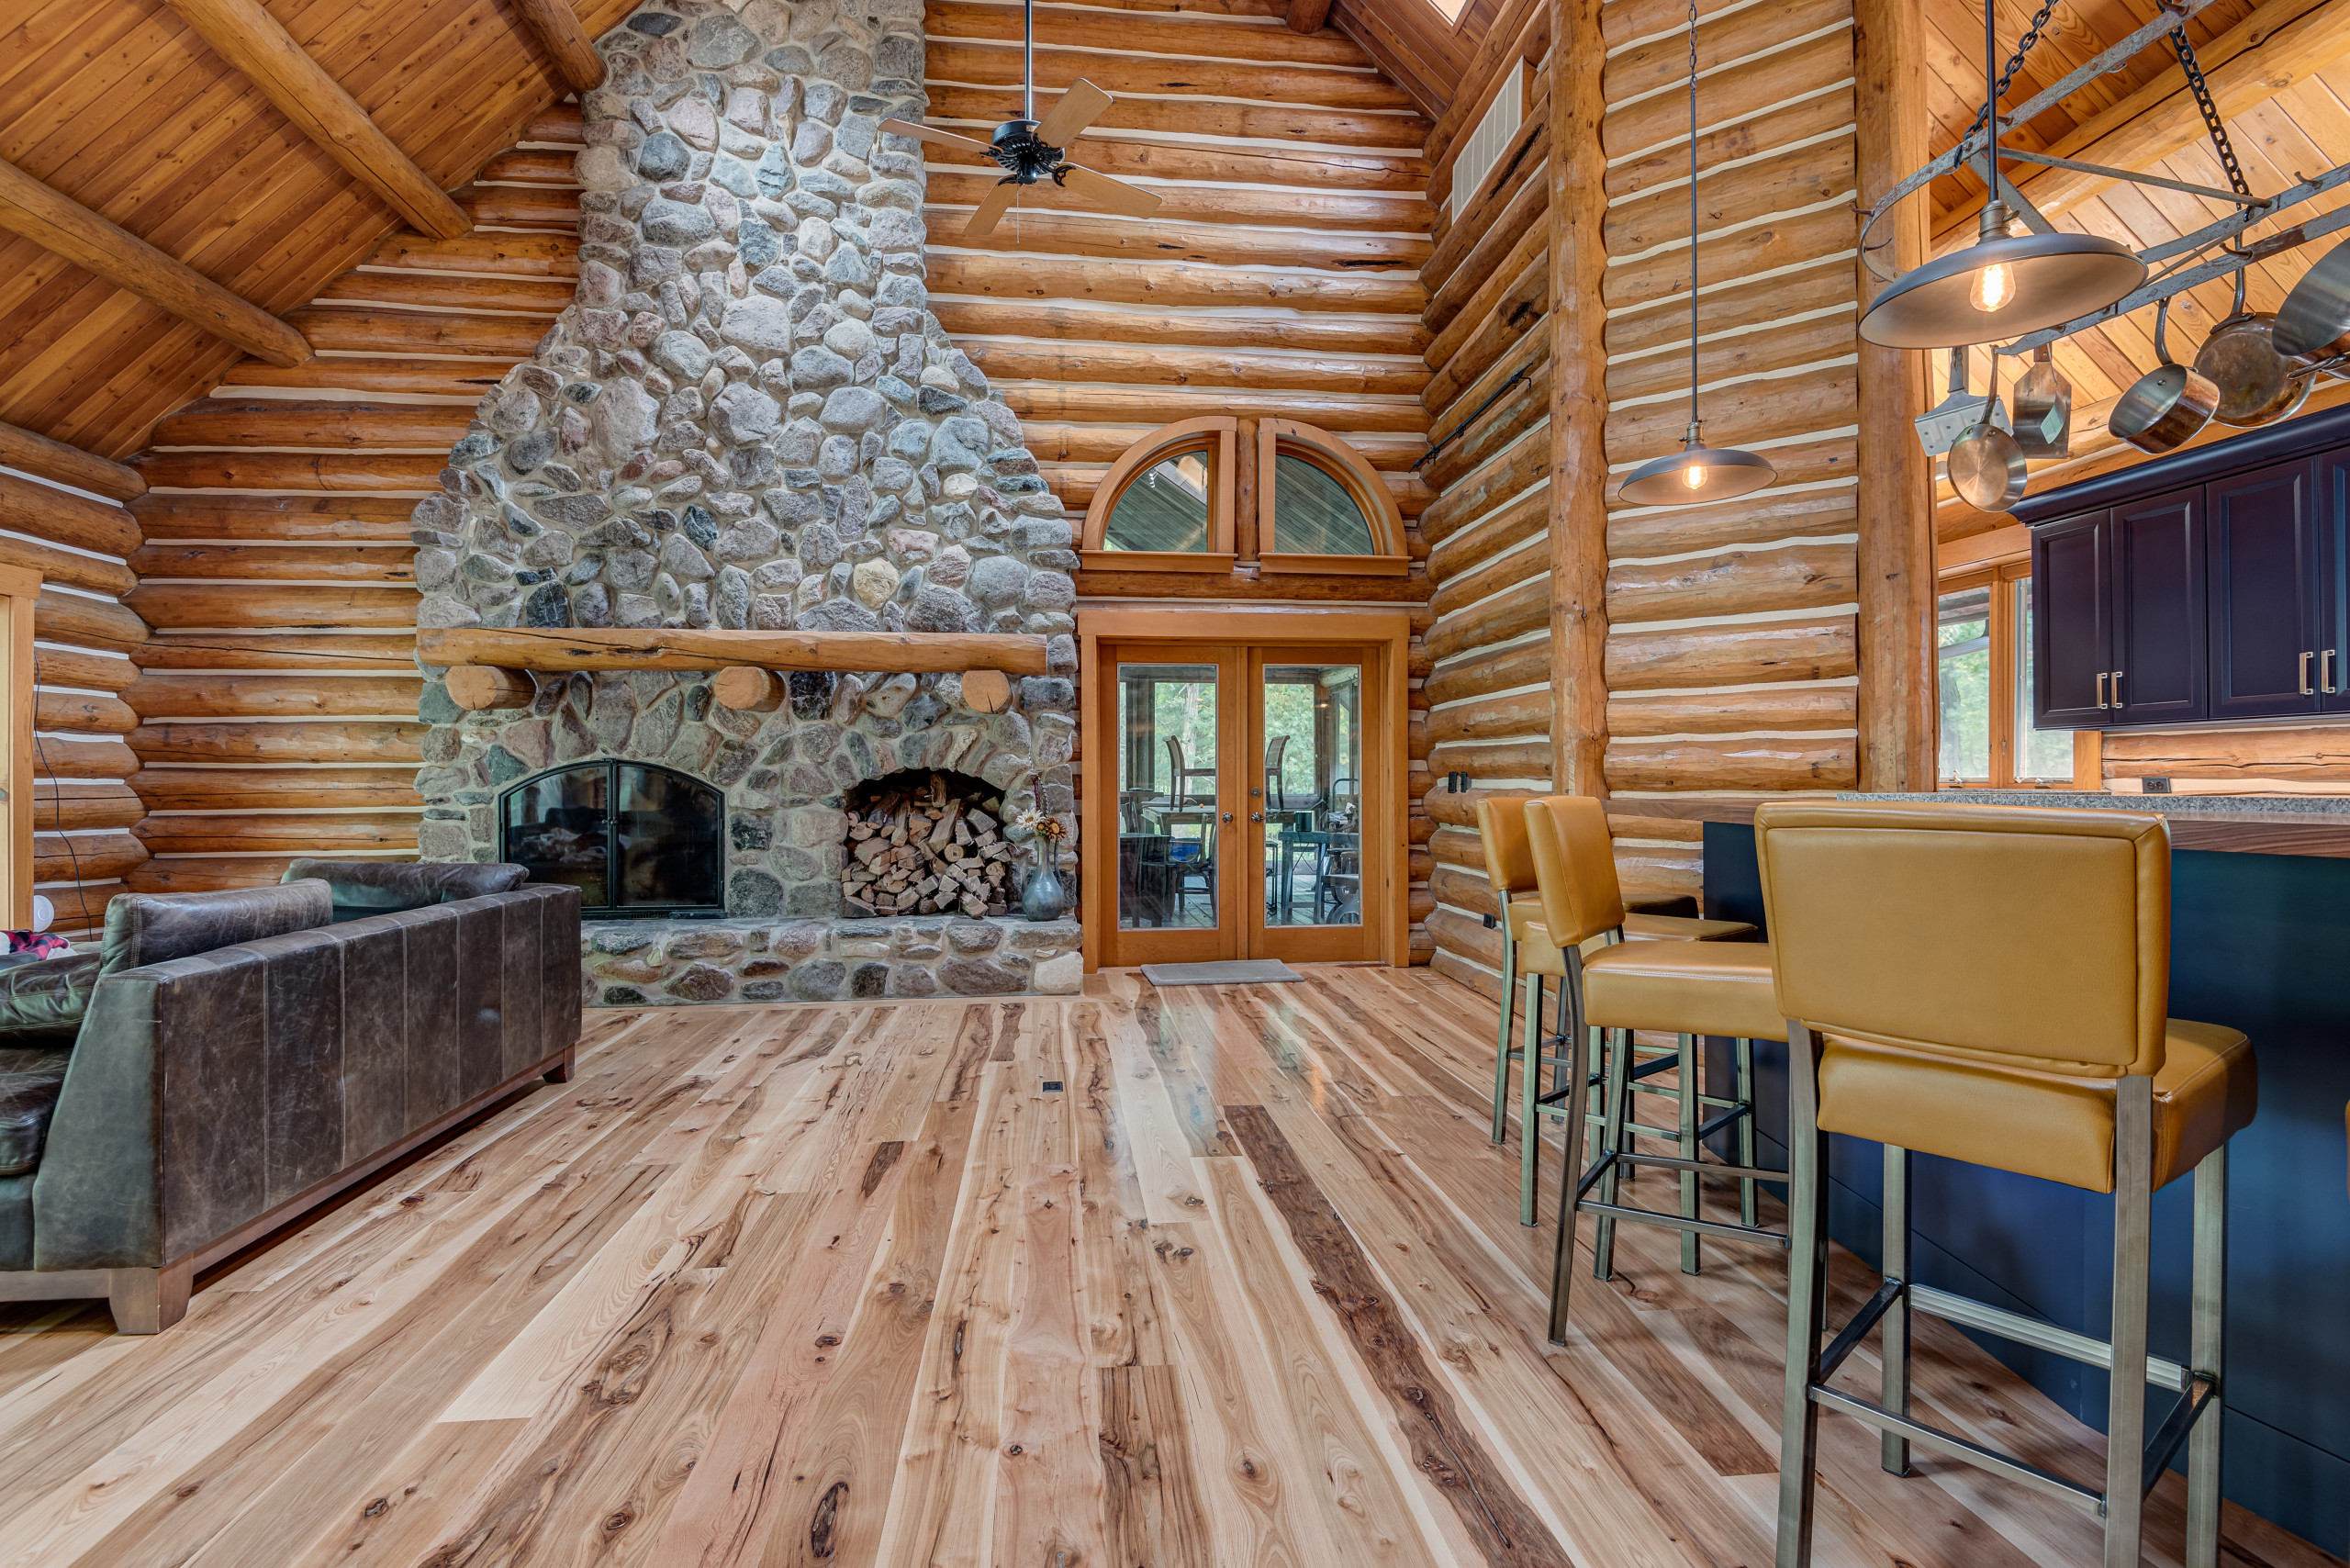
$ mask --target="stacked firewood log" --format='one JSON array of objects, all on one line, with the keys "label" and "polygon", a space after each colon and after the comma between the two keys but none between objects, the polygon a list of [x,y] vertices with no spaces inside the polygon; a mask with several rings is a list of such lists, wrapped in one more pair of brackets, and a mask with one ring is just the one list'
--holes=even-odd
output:
[{"label": "stacked firewood log", "polygon": [[864,801],[851,801],[847,857],[842,876],[848,913],[868,917],[885,914],[960,913],[970,917],[1004,914],[1016,896],[1012,846],[1002,836],[1001,795],[934,771],[926,778],[884,779]]}]

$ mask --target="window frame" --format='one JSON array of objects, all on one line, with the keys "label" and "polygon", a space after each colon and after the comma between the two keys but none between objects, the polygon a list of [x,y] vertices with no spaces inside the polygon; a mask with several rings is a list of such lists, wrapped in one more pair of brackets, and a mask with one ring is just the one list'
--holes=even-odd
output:
[{"label": "window frame", "polygon": [[[1105,473],[1086,512],[1078,552],[1082,569],[1092,570],[1230,574],[1238,557],[1235,546],[1235,503],[1239,420],[1232,416],[1207,416],[1160,426],[1129,447]],[[1211,451],[1207,551],[1192,552],[1113,550],[1107,547],[1105,529],[1125,490],[1161,461],[1197,451]]]},{"label": "window frame", "polygon": [[[2019,707],[2017,687],[2021,618],[2018,608],[2019,584],[2028,583],[2032,574],[2028,556],[1943,572],[1934,584],[1936,606],[1942,596],[1988,587],[1991,775],[1987,779],[1952,779],[1940,775],[1939,696],[1936,703],[1935,788],[1942,791],[1984,790],[2068,790],[2077,787],[2083,761],[2076,731],[2073,772],[2057,779],[2020,777],[2016,767],[2030,713]],[[1933,688],[1940,692],[1939,655]]]},{"label": "window frame", "polygon": [[[1407,576],[1409,562],[1401,511],[1384,480],[1366,458],[1329,432],[1300,421],[1267,418],[1258,420],[1258,475],[1257,558],[1266,573]],[[1366,554],[1325,554],[1274,551],[1278,470],[1276,458],[1286,454],[1309,463],[1337,481],[1360,510],[1369,526],[1373,550]]]}]

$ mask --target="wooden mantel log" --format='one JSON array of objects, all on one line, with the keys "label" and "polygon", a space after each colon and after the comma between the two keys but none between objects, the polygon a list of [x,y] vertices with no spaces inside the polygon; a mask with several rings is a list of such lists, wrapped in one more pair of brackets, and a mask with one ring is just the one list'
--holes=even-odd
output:
[{"label": "wooden mantel log", "polygon": [[450,698],[462,711],[476,711],[529,707],[536,699],[537,684],[530,676],[515,669],[467,665],[449,669],[445,686]]},{"label": "wooden mantel log", "polygon": [[1039,635],[816,631],[777,632],[681,629],[426,629],[418,633],[418,657],[425,665],[443,666],[468,665],[554,671],[605,669],[717,669],[746,665],[763,669],[940,673],[994,668],[1017,676],[1046,673],[1046,640]]}]

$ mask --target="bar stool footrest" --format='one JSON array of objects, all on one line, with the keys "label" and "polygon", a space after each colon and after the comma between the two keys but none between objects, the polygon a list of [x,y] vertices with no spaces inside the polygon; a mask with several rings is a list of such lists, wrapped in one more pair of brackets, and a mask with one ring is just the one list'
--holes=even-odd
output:
[{"label": "bar stool footrest", "polygon": [[[1913,1285],[1909,1292],[1910,1304],[1918,1309],[1963,1327],[1973,1327],[2085,1364],[2111,1370],[2110,1344],[2040,1320],[1927,1286]],[[2183,1393],[2189,1386],[2190,1373],[2181,1363],[2148,1355],[2146,1379],[2149,1384]]]},{"label": "bar stool footrest", "polygon": [[1727,1239],[1765,1242],[1784,1249],[1789,1245],[1787,1234],[1729,1222],[1718,1222],[1593,1201],[1579,1201],[1577,1212]]},{"label": "bar stool footrest", "polygon": [[2104,1495],[1990,1449],[1887,1410],[1880,1406],[1815,1383],[1807,1390],[1813,1403],[1849,1415],[1879,1430],[1967,1462],[2078,1506],[2094,1516],[2104,1513]]}]

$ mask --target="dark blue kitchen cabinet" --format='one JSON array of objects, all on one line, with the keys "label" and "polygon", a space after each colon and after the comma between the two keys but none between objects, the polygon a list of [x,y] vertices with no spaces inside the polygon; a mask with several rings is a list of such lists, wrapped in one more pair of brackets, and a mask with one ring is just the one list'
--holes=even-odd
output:
[{"label": "dark blue kitchen cabinet", "polygon": [[2080,729],[2101,727],[2111,719],[2106,690],[2113,666],[2111,624],[2113,596],[2109,511],[2103,510],[2035,529],[2032,577],[2033,700],[2037,728]]},{"label": "dark blue kitchen cabinet", "polygon": [[2350,711],[2350,405],[2285,421],[2026,498],[2012,510],[2032,532],[2034,670],[2033,721],[2038,728],[2084,729],[2303,718]]},{"label": "dark blue kitchen cabinet", "polygon": [[2320,659],[2321,578],[2318,519],[2311,495],[2312,464],[2297,459],[2207,486],[2210,630],[2210,716],[2215,719],[2312,716],[2320,710]]}]

